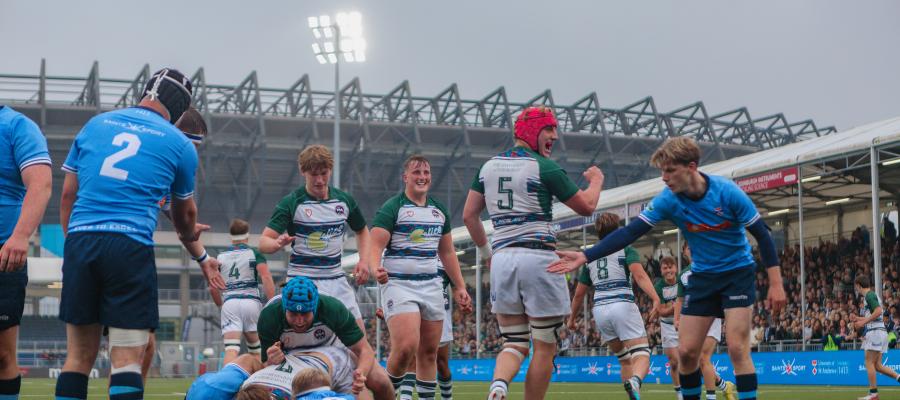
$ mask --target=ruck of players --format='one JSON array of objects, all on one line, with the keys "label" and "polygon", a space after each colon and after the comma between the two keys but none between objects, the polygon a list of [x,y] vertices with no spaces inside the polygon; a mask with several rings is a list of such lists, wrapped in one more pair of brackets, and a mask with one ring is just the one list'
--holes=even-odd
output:
[{"label": "ruck of players", "polygon": [[[453,382],[448,357],[455,330],[450,305],[467,314],[474,309],[452,235],[450,210],[432,189],[433,162],[419,153],[406,158],[397,171],[383,171],[400,189],[372,215],[365,215],[356,200],[367,193],[350,193],[333,185],[334,150],[318,144],[306,146],[286,168],[296,168],[303,181],[274,205],[266,226],[254,226],[237,216],[228,222],[229,248],[212,255],[202,243],[210,221],[199,221],[195,197],[199,145],[208,131],[203,117],[192,107],[193,83],[175,68],[163,68],[149,77],[138,105],[97,114],[81,128],[62,164],[52,164],[43,134],[35,123],[8,106],[0,106],[0,153],[12,156],[0,158],[0,282],[2,289],[0,335],[0,399],[18,398],[22,382],[16,362],[16,342],[25,294],[28,239],[38,227],[51,197],[51,166],[65,170],[59,209],[65,241],[60,319],[66,323],[66,359],[52,392],[58,400],[88,399],[90,372],[104,344],[110,360],[107,396],[114,400],[144,399],[160,321],[154,235],[161,213],[205,277],[210,296],[219,310],[223,361],[220,368],[197,377],[184,395],[187,400],[212,399],[453,399]],[[461,216],[480,263],[489,270],[490,304],[501,340],[489,388],[479,395],[491,400],[512,398],[543,399],[551,386],[563,331],[576,329],[581,314],[588,311],[602,341],[621,366],[621,389],[609,398],[642,399],[650,368],[649,324],[658,324],[674,387],[670,397],[679,400],[756,400],[758,380],[749,345],[758,271],[770,284],[764,300],[775,314],[787,304],[778,252],[769,229],[751,199],[731,179],[702,172],[700,146],[690,137],[673,137],[661,143],[647,162],[662,174],[659,195],[625,225],[617,213],[597,213],[603,206],[604,173],[594,165],[581,172],[580,186],[552,157],[560,136],[558,118],[548,106],[528,106],[514,117],[512,147],[502,148],[475,170]],[[877,399],[877,373],[899,380],[896,372],[881,363],[887,344],[882,307],[867,276],[857,276],[853,287],[865,303],[865,313],[851,318],[855,329],[865,329],[865,362],[871,390],[865,399]],[[633,243],[664,221],[676,225],[686,241],[679,256],[659,259],[661,275],[654,283]],[[367,337],[367,324],[351,280],[357,285],[378,285],[379,313],[388,331],[391,350],[386,360],[379,360]],[[553,212],[556,202],[593,221],[598,242],[582,249],[566,248],[557,237]],[[710,359],[725,335],[734,376],[719,376]],[[285,279],[273,277],[266,255],[289,252]],[[359,261],[348,271],[342,267],[349,228],[355,240]],[[635,296],[647,296],[652,305],[645,320]],[[748,236],[754,238],[762,268],[755,257]],[[513,382],[528,360],[522,384]],[[568,282],[578,281],[572,294]]]}]

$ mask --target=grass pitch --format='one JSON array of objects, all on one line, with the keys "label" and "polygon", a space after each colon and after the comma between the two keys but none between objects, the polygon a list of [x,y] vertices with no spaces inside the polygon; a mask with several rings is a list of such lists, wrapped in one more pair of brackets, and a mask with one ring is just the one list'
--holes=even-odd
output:
[{"label": "grass pitch", "polygon": [[[762,386],[758,392],[759,398],[766,400],[843,400],[854,399],[867,394],[867,388],[860,386]],[[611,384],[590,384],[552,383],[548,393],[546,400],[578,400],[623,399],[627,398],[621,385]],[[183,399],[192,380],[186,379],[150,379],[145,394],[145,399]],[[52,399],[56,380],[29,378],[23,380],[20,399]],[[455,382],[454,387],[454,400],[481,400],[485,398],[488,383],[476,382]],[[674,400],[675,396],[671,386],[648,383],[642,389],[642,400]],[[107,399],[107,380],[91,379],[88,399]],[[880,387],[880,396],[882,400],[900,399],[900,386]],[[511,388],[510,400],[522,399],[523,384],[515,382]],[[719,400],[724,398],[719,394]]]}]

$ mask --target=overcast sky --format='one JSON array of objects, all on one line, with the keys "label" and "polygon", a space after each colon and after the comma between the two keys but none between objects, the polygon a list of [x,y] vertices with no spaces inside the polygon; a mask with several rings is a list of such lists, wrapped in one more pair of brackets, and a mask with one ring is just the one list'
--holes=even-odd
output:
[{"label": "overcast sky", "polygon": [[900,115],[900,1],[811,1],[765,0],[743,1],[424,1],[402,0],[362,1],[333,0],[327,1],[88,1],[0,0],[0,35],[3,39],[0,73],[38,74],[41,58],[46,58],[49,75],[86,75],[95,59],[104,78],[133,78],[145,62],[153,69],[171,65],[190,74],[203,65],[209,83],[236,84],[255,69],[263,86],[285,88],[308,72],[314,89],[327,90],[333,86],[333,67],[316,63],[311,51],[312,36],[307,27],[306,16],[354,10],[361,11],[368,44],[367,63],[345,66],[342,77],[360,76],[363,91],[382,94],[408,79],[415,96],[433,96],[455,82],[464,98],[478,99],[504,85],[512,101],[524,101],[549,88],[558,104],[568,104],[595,90],[603,107],[621,107],[650,94],[664,112],[701,99],[712,114],[746,105],[755,118],[783,111],[791,122],[811,118],[820,126],[834,125],[841,129]]}]

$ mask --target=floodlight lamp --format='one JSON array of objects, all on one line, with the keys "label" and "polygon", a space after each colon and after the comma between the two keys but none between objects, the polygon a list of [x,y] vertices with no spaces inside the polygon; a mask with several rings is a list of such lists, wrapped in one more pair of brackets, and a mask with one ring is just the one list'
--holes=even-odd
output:
[{"label": "floodlight lamp", "polygon": [[343,29],[343,28],[349,24],[349,14],[342,12],[338,12],[335,19],[337,25]]},{"label": "floodlight lamp", "polygon": [[319,26],[319,22],[317,17],[308,17],[308,23],[310,28],[316,28]]},{"label": "floodlight lamp", "polygon": [[316,39],[320,39],[322,37],[322,33],[320,28],[316,27],[317,28],[312,28],[313,34]]},{"label": "floodlight lamp", "polygon": [[318,54],[317,53],[316,58],[320,64],[324,64],[327,63],[327,59],[322,54]]},{"label": "floodlight lamp", "polygon": [[337,58],[335,54],[334,53],[330,53],[326,56],[328,57],[328,61],[333,64],[336,63],[337,63]]},{"label": "floodlight lamp", "polygon": [[313,42],[312,47],[314,54],[318,55],[322,53],[321,48],[318,43],[314,43]]},{"label": "floodlight lamp", "polygon": [[331,24],[331,20],[329,15],[322,15],[320,16],[319,17],[319,22],[320,26],[324,27],[332,25]]},{"label": "floodlight lamp", "polygon": [[346,62],[350,63],[354,62],[353,52],[348,52],[346,53],[342,53],[344,54],[344,58]]},{"label": "floodlight lamp", "polygon": [[324,47],[325,53],[333,53],[335,49],[334,47],[334,43],[329,41],[328,41],[324,43]]},{"label": "floodlight lamp", "polygon": [[363,62],[366,60],[365,53],[364,53],[360,51],[357,51],[353,54],[355,54],[355,58],[356,62]]}]

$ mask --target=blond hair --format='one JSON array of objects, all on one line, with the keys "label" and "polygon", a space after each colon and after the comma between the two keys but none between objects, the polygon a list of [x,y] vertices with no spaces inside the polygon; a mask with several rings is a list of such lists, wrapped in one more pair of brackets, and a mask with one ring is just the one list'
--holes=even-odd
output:
[{"label": "blond hair", "polygon": [[296,396],[301,393],[314,389],[322,387],[330,387],[332,382],[330,376],[323,370],[310,368],[299,371],[292,380],[292,388],[293,396]]},{"label": "blond hair", "polygon": [[298,162],[301,172],[311,172],[325,169],[329,170],[333,169],[334,164],[334,160],[332,155],[328,148],[322,145],[310,145],[303,149],[298,156]]},{"label": "blond hair", "polygon": [[699,146],[693,139],[686,137],[674,137],[666,140],[652,155],[650,161],[651,165],[657,168],[663,168],[667,165],[674,164],[687,165],[693,162],[699,165],[701,154],[701,150]]},{"label": "blond hair", "polygon": [[430,162],[425,156],[418,154],[410,155],[406,160],[403,165],[403,170],[405,171],[409,169],[409,167],[413,165],[426,164],[430,166]]},{"label": "blond hair", "polygon": [[598,238],[602,240],[606,236],[614,231],[619,228],[619,218],[617,214],[606,212],[599,215],[595,221],[594,225],[597,231]]}]

